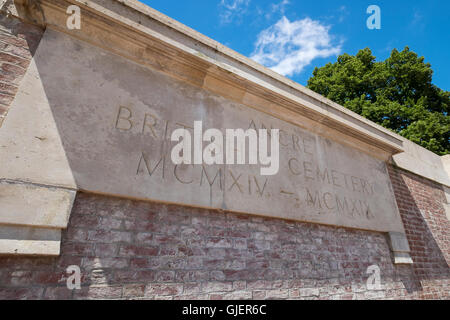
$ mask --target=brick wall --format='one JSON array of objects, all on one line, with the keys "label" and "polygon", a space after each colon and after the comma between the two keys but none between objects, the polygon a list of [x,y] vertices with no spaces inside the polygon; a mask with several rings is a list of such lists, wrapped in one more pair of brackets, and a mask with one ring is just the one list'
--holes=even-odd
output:
[{"label": "brick wall", "polygon": [[7,17],[5,13],[0,11],[0,128],[8,111],[8,109],[18,89],[18,85],[26,70],[42,36],[43,30],[35,26],[24,23],[17,19]]},{"label": "brick wall", "polygon": [[426,179],[398,168],[389,167],[389,172],[394,189],[395,195],[410,247],[412,251],[411,255],[414,262],[414,272],[417,278],[421,280],[423,285],[426,289],[421,297],[427,298],[431,298],[437,295],[445,293],[448,298],[450,295],[449,286],[445,292],[445,287],[440,287],[444,282],[440,279],[448,281],[450,273],[449,267],[450,257],[450,222],[448,219],[443,205],[446,201],[445,195],[442,187],[438,184]]},{"label": "brick wall", "polygon": [[[450,298],[450,285],[448,264],[449,250],[449,223],[440,204],[444,193],[438,185],[397,169],[389,168],[415,262],[414,266],[393,266],[386,236],[380,233],[332,227],[214,211],[127,200],[80,193],[75,202],[68,229],[64,232],[61,257],[55,258],[28,258],[6,257],[0,258],[0,299],[33,298],[97,298],[120,299],[136,298],[157,299],[232,299],[236,298],[253,299],[407,299]],[[66,287],[66,267],[75,264],[82,268],[82,290],[69,291]],[[381,270],[381,290],[366,290],[367,266],[377,264]]]}]

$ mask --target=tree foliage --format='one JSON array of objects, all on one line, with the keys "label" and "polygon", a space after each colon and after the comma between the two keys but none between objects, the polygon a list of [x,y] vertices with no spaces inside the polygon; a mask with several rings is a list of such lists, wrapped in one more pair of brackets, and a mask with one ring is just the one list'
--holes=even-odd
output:
[{"label": "tree foliage", "polygon": [[369,47],[361,50],[354,56],[346,54],[340,55],[335,63],[329,63],[320,68],[315,68],[313,75],[308,81],[307,87],[320,94],[375,122],[436,153],[442,155],[450,153],[450,118],[448,114],[450,106],[450,92],[443,90],[432,84],[432,76],[433,72],[429,63],[424,63],[424,57],[420,57],[406,46],[403,51],[393,50],[390,56],[384,61],[376,62]]}]

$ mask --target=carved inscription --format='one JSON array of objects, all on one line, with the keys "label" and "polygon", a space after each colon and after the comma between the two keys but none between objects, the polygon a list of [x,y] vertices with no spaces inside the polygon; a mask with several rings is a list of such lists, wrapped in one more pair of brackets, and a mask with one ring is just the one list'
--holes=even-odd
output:
[{"label": "carved inscription", "polygon": [[[294,182],[295,188],[288,186],[278,187],[275,191],[270,189],[273,179],[277,179],[277,175],[270,177],[263,176],[249,172],[246,166],[220,166],[172,164],[168,152],[171,143],[167,138],[167,130],[182,127],[193,131],[193,127],[185,123],[180,119],[163,119],[150,111],[141,113],[138,118],[131,106],[118,106],[113,128],[123,134],[130,134],[147,137],[150,151],[137,150],[135,162],[137,176],[141,176],[151,179],[157,176],[164,182],[168,179],[168,175],[172,175],[175,182],[190,188],[208,186],[212,197],[214,192],[225,192],[257,199],[262,198],[279,197],[284,201],[291,201],[293,207],[298,208],[307,207],[314,210],[315,214],[320,215],[332,214],[341,215],[351,219],[364,219],[369,220],[374,218],[374,213],[368,201],[375,193],[373,183],[367,178],[314,162],[315,156],[315,142],[313,137],[280,129],[279,140],[282,151],[287,149],[286,156],[281,158],[290,180]],[[275,127],[249,119],[248,128],[259,129],[267,129]],[[165,147],[159,153],[155,152],[158,143],[162,143]],[[310,185],[320,185],[319,188]]]}]

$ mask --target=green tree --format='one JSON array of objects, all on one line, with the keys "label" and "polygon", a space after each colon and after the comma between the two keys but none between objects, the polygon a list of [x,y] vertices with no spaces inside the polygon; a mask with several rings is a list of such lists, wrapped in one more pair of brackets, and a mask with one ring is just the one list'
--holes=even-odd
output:
[{"label": "green tree", "polygon": [[315,68],[313,75],[308,81],[307,87],[320,94],[375,122],[436,153],[442,155],[450,153],[450,119],[448,115],[450,106],[450,92],[443,90],[432,84],[432,76],[433,72],[429,63],[424,63],[424,59],[406,47],[403,51],[393,50],[389,58],[384,61],[376,62],[369,47],[361,50],[354,56],[346,54],[340,55],[335,63],[329,63],[320,68]]}]

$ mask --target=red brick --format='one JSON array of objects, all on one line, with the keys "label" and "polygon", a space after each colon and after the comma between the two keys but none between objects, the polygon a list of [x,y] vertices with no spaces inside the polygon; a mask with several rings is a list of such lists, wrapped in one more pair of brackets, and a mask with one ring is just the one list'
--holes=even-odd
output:
[{"label": "red brick", "polygon": [[174,295],[178,295],[182,293],[183,291],[183,284],[148,284],[146,290],[145,295],[148,296],[159,295],[163,296]]},{"label": "red brick", "polygon": [[[411,266],[393,265],[386,236],[381,233],[296,222],[287,222],[269,218],[249,217],[210,210],[193,209],[171,205],[167,211],[164,205],[80,193],[75,202],[69,229],[64,232],[61,257],[55,258],[0,258],[0,296],[38,298],[45,292],[45,298],[73,298],[63,290],[66,266],[74,264],[82,267],[83,290],[71,292],[75,299],[93,298],[202,299],[378,299],[382,298],[407,299],[449,299],[448,262],[449,254],[448,221],[442,206],[443,192],[440,185],[390,166],[389,170],[415,263]],[[381,268],[383,291],[372,292],[366,289],[366,268],[375,263]],[[139,227],[141,217],[145,222]],[[120,231],[123,226],[128,231]]]},{"label": "red brick", "polygon": [[42,36],[43,30],[32,25],[24,23],[17,19],[8,17],[4,15],[0,15],[0,117],[0,128],[8,111],[9,106],[13,100],[17,91],[17,87],[26,71],[32,56]]},{"label": "red brick", "polygon": [[0,93],[0,104],[7,105],[8,105],[13,101],[14,97],[14,96],[7,94]]},{"label": "red brick", "polygon": [[135,282],[150,282],[155,280],[156,276],[156,271],[150,270],[118,270],[114,272],[114,282],[122,283]]},{"label": "red brick", "polygon": [[123,297],[126,298],[130,298],[143,297],[145,293],[145,284],[128,284],[130,285],[125,285],[123,288]]},{"label": "red brick", "polygon": [[158,247],[154,246],[146,246],[126,245],[122,245],[119,250],[119,255],[122,256],[136,257],[141,256],[154,256],[158,255],[159,249]]},{"label": "red brick", "polygon": [[87,269],[102,269],[109,268],[120,269],[128,267],[128,260],[124,258],[100,258],[96,257],[94,258],[88,257],[90,258],[83,258],[82,266]]},{"label": "red brick", "polygon": [[72,298],[72,290],[68,289],[65,285],[64,287],[46,287],[44,295],[44,299],[57,300],[67,300]]},{"label": "red brick", "polygon": [[52,270],[49,270],[45,271],[34,271],[32,274],[32,280],[31,280],[33,284],[53,285],[57,286],[56,285],[66,284],[66,283],[68,276],[66,272],[61,270],[54,271]]},{"label": "red brick", "polygon": [[92,286],[90,287],[84,287],[80,290],[74,290],[74,298],[79,299],[116,299],[121,298],[122,294],[122,286]]},{"label": "red brick", "polygon": [[5,62],[20,66],[21,67],[25,69],[27,68],[30,62],[31,61],[22,57],[12,55],[4,52],[0,52],[0,62]]},{"label": "red brick", "polygon": [[218,292],[231,291],[233,288],[233,282],[206,282],[202,284],[202,292],[208,293],[213,292]]},{"label": "red brick", "polygon": [[0,288],[0,300],[34,300],[42,298],[44,288]]},{"label": "red brick", "polygon": [[98,242],[110,243],[113,242],[131,242],[131,233],[123,231],[119,231],[99,230],[91,230],[89,231],[88,232],[88,240]]}]

